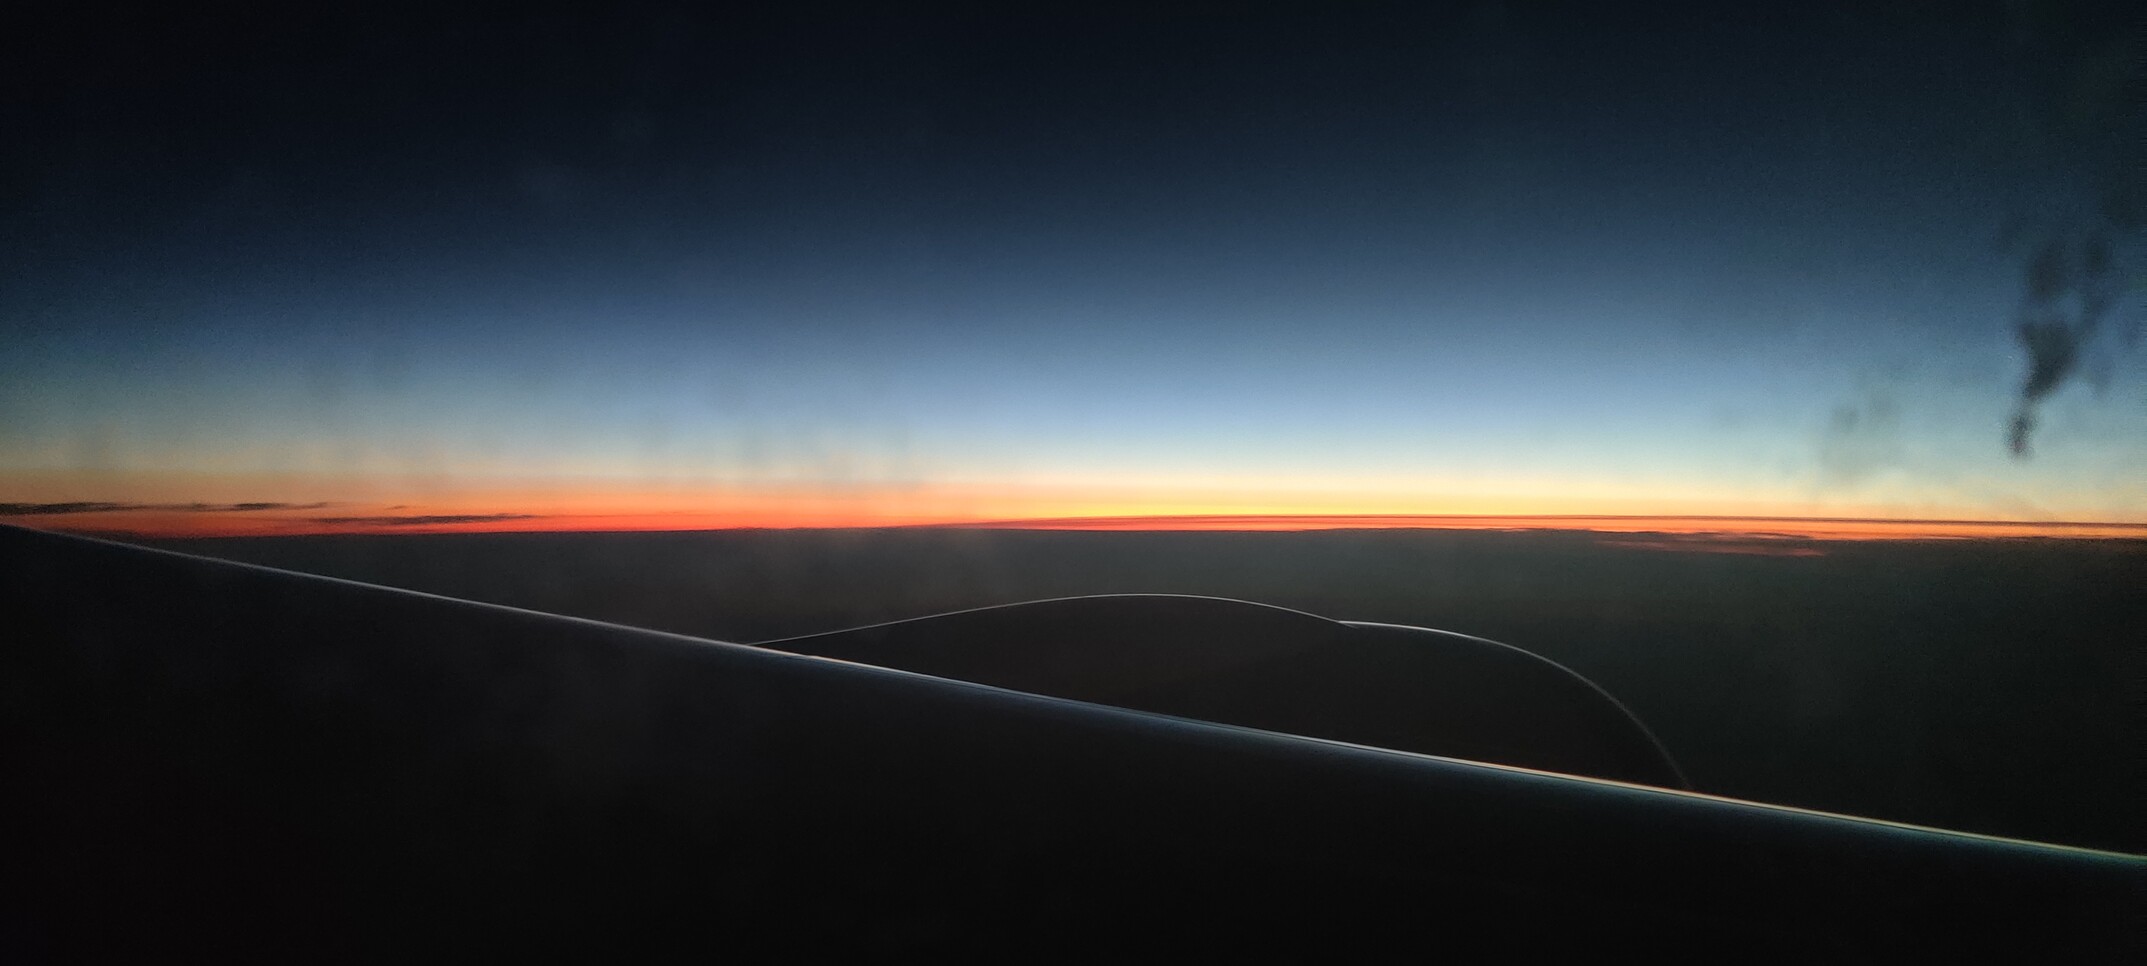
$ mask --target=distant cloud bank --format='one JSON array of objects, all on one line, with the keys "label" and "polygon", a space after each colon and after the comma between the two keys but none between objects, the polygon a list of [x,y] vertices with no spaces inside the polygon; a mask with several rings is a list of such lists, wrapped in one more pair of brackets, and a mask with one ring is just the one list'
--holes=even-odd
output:
[{"label": "distant cloud bank", "polygon": [[172,503],[166,504],[78,501],[47,503],[0,503],[0,516],[35,516],[137,511],[218,513],[281,510],[311,510],[327,508],[333,504],[325,503],[249,502],[222,504],[200,503]]}]

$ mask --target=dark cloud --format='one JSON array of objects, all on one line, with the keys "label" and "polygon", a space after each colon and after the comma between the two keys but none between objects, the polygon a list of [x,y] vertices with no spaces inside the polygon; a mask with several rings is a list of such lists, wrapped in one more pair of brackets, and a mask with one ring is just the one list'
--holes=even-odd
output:
[{"label": "dark cloud", "polygon": [[2035,18],[2018,21],[2016,42],[2040,54],[2021,63],[2041,66],[2021,75],[2018,101],[2032,157],[2052,186],[2066,186],[2061,193],[2040,200],[2037,216],[2015,215],[2000,236],[2020,254],[2022,302],[2014,329],[2028,366],[2007,431],[2007,447],[2017,459],[2028,456],[2042,401],[2087,370],[2090,380],[2109,367],[2110,354],[2134,347],[2139,320],[2126,325],[2122,341],[2102,338],[2107,322],[2128,301],[2137,309],[2143,256],[2147,257],[2147,196],[2138,173],[2147,162],[2147,132],[2137,107],[2147,75],[2139,70],[2139,36],[2121,23],[2104,22],[2102,11],[2056,5],[2019,5],[2016,10],[2036,10]]},{"label": "dark cloud", "polygon": [[1599,546],[1654,551],[1788,557],[1823,557],[1828,552],[1816,541],[1767,535],[1750,535],[1752,539],[1736,539],[1737,535],[1716,534],[1643,533],[1599,538],[1595,541]]},{"label": "dark cloud", "polygon": [[321,517],[313,518],[310,522],[335,525],[364,525],[409,526],[504,521],[511,520],[537,519],[542,516],[537,514],[507,513],[485,514]]},{"label": "dark cloud", "polygon": [[2079,246],[2070,246],[2062,239],[2048,239],[2028,262],[2022,282],[2026,298],[2015,336],[2027,356],[2028,370],[2020,388],[2018,402],[2008,428],[2008,448],[2017,457],[2027,456],[2040,402],[2072,378],[2116,297],[2119,285],[2112,272],[2108,242],[2098,234]]},{"label": "dark cloud", "polygon": [[0,503],[0,516],[57,515],[102,512],[134,508],[135,505],[99,502],[63,502],[59,503]]},{"label": "dark cloud", "polygon": [[325,508],[333,504],[326,503],[249,502],[226,504],[196,503],[167,504],[84,501],[47,503],[0,503],[0,516],[24,516],[61,515],[129,511],[183,512],[245,512],[275,510],[308,510]]}]

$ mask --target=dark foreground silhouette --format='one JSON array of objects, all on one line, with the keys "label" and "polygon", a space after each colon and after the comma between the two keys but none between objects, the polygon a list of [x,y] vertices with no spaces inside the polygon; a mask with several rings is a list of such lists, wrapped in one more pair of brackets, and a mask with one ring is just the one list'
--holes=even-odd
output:
[{"label": "dark foreground silhouette", "polygon": [[[2141,687],[2146,678],[2147,540],[1773,541],[1788,557],[1634,549],[1629,536],[1572,531],[1064,532],[927,528],[867,530],[370,535],[168,541],[166,549],[712,639],[761,642],[1032,600],[1111,594],[1177,594],[1250,600],[1338,618],[1453,630],[1519,646],[1597,682],[1648,725],[1698,792],[2038,841],[2147,854]],[[1331,708],[1355,697],[1339,691],[1307,703]],[[1686,539],[1659,533],[1645,545]]]},{"label": "dark foreground silhouette", "polygon": [[115,958],[346,959],[410,951],[780,956],[897,947],[965,948],[1006,958],[1071,949],[1117,954],[1282,951],[1340,957],[1401,950],[1495,956],[1609,950],[1742,959],[1846,954],[2121,959],[2136,950],[2145,867],[2135,858],[1932,831],[1210,725],[923,676],[45,534],[0,528],[0,760],[7,764],[8,861],[0,864],[0,938],[15,961]]}]

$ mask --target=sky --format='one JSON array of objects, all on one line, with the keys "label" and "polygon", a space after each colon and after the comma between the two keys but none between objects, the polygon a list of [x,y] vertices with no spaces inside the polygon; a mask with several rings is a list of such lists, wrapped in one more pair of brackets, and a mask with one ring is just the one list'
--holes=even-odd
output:
[{"label": "sky", "polygon": [[130,20],[47,9],[9,14],[10,149],[0,220],[0,516],[31,525],[180,534],[445,529],[628,529],[1054,520],[1640,516],[2147,523],[2147,373],[2141,359],[2140,18],[2115,4],[1676,6],[1462,3],[1271,14],[1225,5],[1168,12],[892,9],[498,20],[293,12],[275,22],[183,12]]}]

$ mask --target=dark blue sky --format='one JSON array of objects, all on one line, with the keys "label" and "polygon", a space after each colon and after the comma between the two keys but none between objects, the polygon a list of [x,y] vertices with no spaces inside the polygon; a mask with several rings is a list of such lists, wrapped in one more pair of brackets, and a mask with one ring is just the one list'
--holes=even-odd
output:
[{"label": "dark blue sky", "polygon": [[[851,490],[882,511],[958,489],[979,513],[1075,508],[1304,512],[1702,512],[2147,520],[2147,389],[2122,331],[2137,322],[2139,230],[2103,202],[2137,195],[2138,18],[2112,5],[1939,5],[1886,11],[1479,3],[1339,14],[898,12],[492,22],[417,16],[37,20],[9,33],[18,148],[6,162],[0,484],[19,499],[463,500],[508,490],[660,489],[689,504],[738,488]],[[2009,454],[2006,433],[2036,362],[2052,383],[2033,394],[2031,459]],[[2071,281],[2034,303],[2023,270],[2054,239]],[[2017,327],[2055,311],[2075,352],[2030,354]],[[2116,305],[2089,310],[2094,238],[2115,262]]]}]

